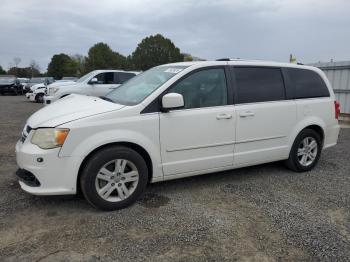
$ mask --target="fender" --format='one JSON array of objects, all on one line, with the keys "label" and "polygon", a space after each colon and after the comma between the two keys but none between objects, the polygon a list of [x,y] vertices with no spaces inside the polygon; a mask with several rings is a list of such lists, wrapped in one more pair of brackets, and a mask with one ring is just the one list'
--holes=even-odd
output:
[{"label": "fender", "polygon": [[[108,130],[96,133],[90,136],[83,140],[71,151],[63,147],[59,154],[60,157],[76,157],[80,158],[79,168],[85,158],[93,151],[98,148],[106,145],[114,143],[123,142],[127,142],[139,145],[146,150],[149,155],[151,159],[153,172],[153,179],[158,181],[163,179],[163,175],[161,163],[160,148],[159,144],[155,144],[150,138],[138,132],[122,129],[116,130]],[[68,154],[67,152],[72,152]]]}]

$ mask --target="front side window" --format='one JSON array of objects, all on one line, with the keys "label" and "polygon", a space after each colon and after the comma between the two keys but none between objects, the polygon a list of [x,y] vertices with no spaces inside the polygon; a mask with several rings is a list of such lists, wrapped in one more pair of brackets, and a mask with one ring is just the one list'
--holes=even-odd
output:
[{"label": "front side window", "polygon": [[176,75],[186,68],[188,66],[174,66],[168,65],[166,66],[161,66],[155,67],[144,72],[132,78],[126,82],[116,89],[107,94],[106,97],[116,103],[126,105],[135,105],[143,101],[147,97],[169,80]]},{"label": "front side window", "polygon": [[329,92],[327,87],[325,83],[319,75],[315,72],[310,70],[293,68],[288,68],[288,72],[289,76],[295,87],[295,98],[302,98],[325,97],[329,97]]},{"label": "front side window", "polygon": [[187,77],[179,82],[169,89],[169,93],[177,93],[182,95],[184,99],[185,104],[184,108],[186,109],[218,106],[227,105],[227,90],[225,72],[223,68],[214,68],[212,69],[207,69],[196,72],[191,74]]},{"label": "front side window", "polygon": [[236,91],[237,103],[243,103],[262,102],[284,100],[285,98],[285,92],[284,83],[281,70],[279,68],[249,67],[235,67],[234,69],[236,81]]},{"label": "front side window", "polygon": [[109,72],[107,73],[101,73],[95,76],[98,80],[98,84],[115,84],[114,78],[114,74],[113,72]]}]

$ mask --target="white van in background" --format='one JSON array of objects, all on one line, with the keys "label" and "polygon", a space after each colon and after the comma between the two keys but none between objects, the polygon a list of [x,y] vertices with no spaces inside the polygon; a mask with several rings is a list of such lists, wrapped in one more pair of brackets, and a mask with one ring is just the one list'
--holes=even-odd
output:
[{"label": "white van in background", "polygon": [[48,86],[44,99],[45,105],[50,104],[59,99],[68,95],[73,94],[81,94],[100,97],[105,95],[126,81],[138,74],[138,72],[125,71],[119,70],[95,70],[85,75],[74,82],[60,83],[55,83]]},{"label": "white van in background", "polygon": [[[297,172],[309,171],[315,167],[323,149],[336,145],[339,131],[338,119],[339,113],[339,104],[335,99],[333,91],[324,73],[315,67],[274,62],[234,61],[223,61],[187,62],[163,65],[148,70],[109,93],[103,98],[75,95],[68,96],[34,113],[27,121],[20,140],[16,146],[16,155],[19,168],[17,172],[22,189],[30,193],[40,195],[75,194],[79,187],[88,201],[94,206],[106,210],[118,209],[134,203],[144,191],[148,183],[161,181],[283,160],[289,168]],[[85,88],[91,88],[88,83],[97,83],[96,72],[84,78]],[[63,94],[62,90],[52,90],[54,94]]]}]

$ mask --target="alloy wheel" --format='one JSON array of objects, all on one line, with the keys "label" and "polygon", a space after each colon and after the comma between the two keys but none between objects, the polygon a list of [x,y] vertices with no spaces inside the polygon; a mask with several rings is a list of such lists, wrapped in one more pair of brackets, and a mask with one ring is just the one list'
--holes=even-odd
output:
[{"label": "alloy wheel", "polygon": [[310,166],[315,160],[317,156],[318,150],[318,145],[316,139],[312,137],[305,137],[301,142],[298,147],[297,156],[299,164],[300,164],[305,167]]},{"label": "alloy wheel", "polygon": [[139,179],[139,173],[135,165],[131,161],[123,159],[117,159],[109,162],[104,165],[99,171],[96,177],[95,182],[95,187],[97,192],[99,196],[105,200],[112,202],[118,202],[127,199],[135,190],[137,186]]}]

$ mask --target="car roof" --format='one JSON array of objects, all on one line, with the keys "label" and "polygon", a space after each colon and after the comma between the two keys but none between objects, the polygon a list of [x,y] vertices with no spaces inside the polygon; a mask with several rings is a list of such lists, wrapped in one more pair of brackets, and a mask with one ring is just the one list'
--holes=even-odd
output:
[{"label": "car roof", "polygon": [[255,66],[276,67],[282,67],[295,68],[304,69],[315,70],[315,67],[307,65],[298,64],[281,62],[270,61],[258,60],[253,60],[235,59],[229,59],[231,60],[226,60],[204,61],[200,61],[180,62],[163,65],[164,66],[201,66],[205,67],[206,66],[225,65],[242,66]]}]

